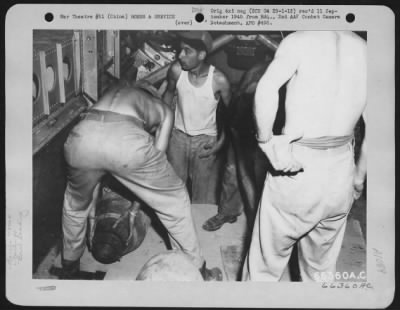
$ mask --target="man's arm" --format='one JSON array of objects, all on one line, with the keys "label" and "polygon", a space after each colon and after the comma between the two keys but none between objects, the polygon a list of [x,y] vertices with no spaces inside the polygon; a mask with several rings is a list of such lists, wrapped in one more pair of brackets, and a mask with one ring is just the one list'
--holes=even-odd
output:
[{"label": "man's arm", "polygon": [[232,95],[231,92],[231,87],[230,83],[227,78],[222,72],[218,71],[216,71],[214,75],[214,81],[216,92],[219,93],[221,99],[226,108],[227,107],[228,107],[230,103]]},{"label": "man's arm", "polygon": [[266,154],[275,170],[290,171],[297,171],[302,168],[300,164],[293,159],[290,150],[290,142],[300,137],[290,137],[285,135],[273,136],[272,130],[278,108],[279,96],[279,89],[291,78],[295,75],[300,63],[302,47],[306,43],[301,41],[301,35],[295,33],[288,36],[281,42],[276,52],[274,59],[258,83],[255,95],[254,112],[258,134],[257,137],[260,147]]},{"label": "man's arm", "polygon": [[[220,96],[220,100],[224,106],[222,109],[226,114],[229,110],[228,107],[229,107],[232,95],[231,91],[231,87],[229,81],[223,73],[219,71],[215,71],[214,76],[213,83],[213,87],[219,95]],[[226,136],[225,129],[225,124],[222,124],[218,133],[218,139],[214,145],[205,145],[204,148],[205,150],[198,156],[201,158],[207,157],[218,152],[223,148],[225,142]],[[229,118],[229,116],[223,118],[225,119]]]},{"label": "man's arm", "polygon": [[258,133],[258,140],[263,141],[269,140],[272,136],[272,130],[278,108],[279,96],[279,89],[295,74],[299,64],[298,48],[297,43],[298,39],[288,35],[280,44],[273,60],[259,81],[255,93],[254,111]]},{"label": "man's arm", "polygon": [[364,183],[366,178],[367,170],[367,159],[366,155],[367,151],[367,128],[366,113],[364,110],[363,117],[363,118],[365,126],[365,134],[361,145],[360,154],[356,167],[354,177],[354,198],[357,199],[361,196],[364,188]]},{"label": "man's arm", "polygon": [[163,152],[166,152],[168,146],[169,140],[173,125],[174,121],[174,116],[171,110],[167,105],[163,104],[161,106],[161,116],[162,120],[155,134],[155,139],[154,144],[157,149]]},{"label": "man's arm", "polygon": [[173,62],[175,63],[172,63],[168,71],[167,76],[167,81],[168,83],[165,91],[162,97],[163,97],[164,102],[172,109],[174,109],[173,104],[173,99],[175,95],[175,93],[177,81],[179,77],[181,69],[179,63],[177,62]]}]

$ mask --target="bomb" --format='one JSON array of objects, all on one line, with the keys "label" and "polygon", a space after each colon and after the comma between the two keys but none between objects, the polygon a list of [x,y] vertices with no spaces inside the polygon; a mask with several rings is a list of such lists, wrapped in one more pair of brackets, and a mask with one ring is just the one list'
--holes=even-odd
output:
[{"label": "bomb", "polygon": [[132,202],[124,198],[118,194],[108,189],[103,191],[103,195],[96,205],[95,217],[90,221],[91,226],[89,240],[89,248],[94,258],[101,263],[108,264],[116,262],[124,255],[133,251],[140,246],[145,237],[150,220],[147,216],[141,209],[141,204],[137,201]]},{"label": "bomb", "polygon": [[180,250],[169,250],[156,255],[149,259],[142,268],[137,276],[136,280],[149,281],[204,281],[199,269],[195,266],[189,256]]}]

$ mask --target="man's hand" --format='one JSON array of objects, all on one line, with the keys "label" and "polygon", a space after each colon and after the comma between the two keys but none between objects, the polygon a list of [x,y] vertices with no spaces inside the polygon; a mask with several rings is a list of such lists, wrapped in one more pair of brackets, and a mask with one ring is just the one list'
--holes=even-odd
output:
[{"label": "man's hand", "polygon": [[291,136],[289,135],[274,135],[268,142],[264,143],[259,143],[259,146],[269,159],[272,165],[276,171],[291,172],[297,172],[303,169],[303,165],[294,158],[291,149],[291,143],[300,139],[302,135]]},{"label": "man's hand", "polygon": [[168,84],[167,80],[164,80],[160,86],[157,90],[158,95],[159,93],[160,98],[162,97],[165,92],[167,88]]},{"label": "man's hand", "polygon": [[[359,199],[362,194],[364,188],[364,184],[366,179],[367,173],[367,131],[366,129],[364,138],[361,145],[359,158],[355,170],[353,182],[353,186],[354,190],[353,192],[353,196],[355,200]],[[365,123],[366,125],[366,115],[364,110],[363,117]]]},{"label": "man's hand", "polygon": [[353,180],[353,187],[354,191],[353,192],[353,198],[356,200],[360,198],[364,189],[365,174],[363,173],[359,173],[357,169]]},{"label": "man's hand", "polygon": [[203,150],[200,152],[199,157],[200,158],[206,158],[217,153],[218,152],[223,148],[225,142],[225,138],[226,136],[224,132],[222,132],[218,140],[214,143],[208,143],[203,146]]},{"label": "man's hand", "polygon": [[209,157],[216,152],[215,148],[216,144],[215,144],[208,143],[203,146],[203,150],[200,152],[199,157],[200,158],[205,158]]}]

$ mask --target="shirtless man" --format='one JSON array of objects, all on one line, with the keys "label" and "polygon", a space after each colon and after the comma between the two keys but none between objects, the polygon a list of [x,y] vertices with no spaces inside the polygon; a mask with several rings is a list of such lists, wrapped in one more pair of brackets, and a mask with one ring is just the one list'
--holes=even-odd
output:
[{"label": "shirtless man", "polygon": [[[250,247],[243,268],[242,280],[255,281],[279,281],[287,264],[294,244],[298,241],[300,273],[303,281],[318,281],[323,273],[331,272],[335,274],[336,263],[343,240],[347,216],[353,201],[360,196],[366,175],[366,146],[364,137],[360,158],[355,168],[353,153],[353,130],[358,120],[365,110],[367,90],[367,53],[366,42],[355,33],[342,31],[304,31],[290,34],[281,43],[271,64],[258,84],[255,99],[255,113],[258,130],[258,142],[276,171],[268,174],[256,219]],[[288,81],[285,106],[286,112],[286,122],[282,135],[273,135],[272,130],[278,102],[278,89]]]},{"label": "shirtless man", "polygon": [[85,239],[88,214],[95,205],[99,190],[100,180],[107,172],[112,175],[154,210],[168,231],[173,249],[180,249],[189,255],[206,280],[222,279],[220,270],[206,268],[192,219],[189,197],[184,185],[168,162],[165,154],[173,123],[172,111],[158,98],[141,87],[114,87],[89,109],[84,119],[73,128],[64,146],[65,159],[68,165],[68,181],[65,193],[62,222],[63,230],[63,254],[62,258],[63,272],[62,278],[66,279],[75,277],[79,270],[79,261],[85,249]]},{"label": "shirtless man", "polygon": [[[219,70],[206,62],[206,58],[212,49],[212,36],[206,31],[188,31],[179,33],[180,43],[179,61],[172,64],[167,77],[168,85],[163,97],[167,104],[172,105],[174,95],[177,90],[177,101],[175,111],[175,122],[167,154],[168,158],[178,175],[185,183],[190,179],[192,184],[190,190],[193,203],[203,203],[214,204],[218,203],[217,194],[217,187],[220,176],[220,153],[224,140],[224,131],[217,128],[217,109],[220,99],[225,106],[230,104],[231,95],[230,84],[225,75]],[[202,227],[210,231],[209,226],[222,225],[225,221],[234,222],[238,214],[227,216],[221,216],[217,214]]]}]

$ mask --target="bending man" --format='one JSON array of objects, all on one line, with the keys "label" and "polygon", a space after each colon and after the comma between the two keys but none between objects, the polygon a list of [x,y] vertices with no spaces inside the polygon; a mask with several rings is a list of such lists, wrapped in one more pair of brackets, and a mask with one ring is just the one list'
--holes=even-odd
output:
[{"label": "bending man", "polygon": [[205,268],[205,263],[193,223],[189,198],[184,185],[168,162],[165,154],[173,122],[173,114],[162,101],[143,89],[135,87],[117,87],[105,94],[88,112],[85,118],[73,128],[64,146],[65,158],[68,165],[68,179],[64,200],[62,224],[63,228],[63,278],[73,278],[79,270],[79,261],[85,249],[85,238],[88,214],[95,205],[99,189],[100,180],[107,172],[112,175],[148,205],[153,208],[168,232],[173,249],[180,249],[189,255],[206,280],[221,279],[221,273],[218,269],[209,270]]}]

